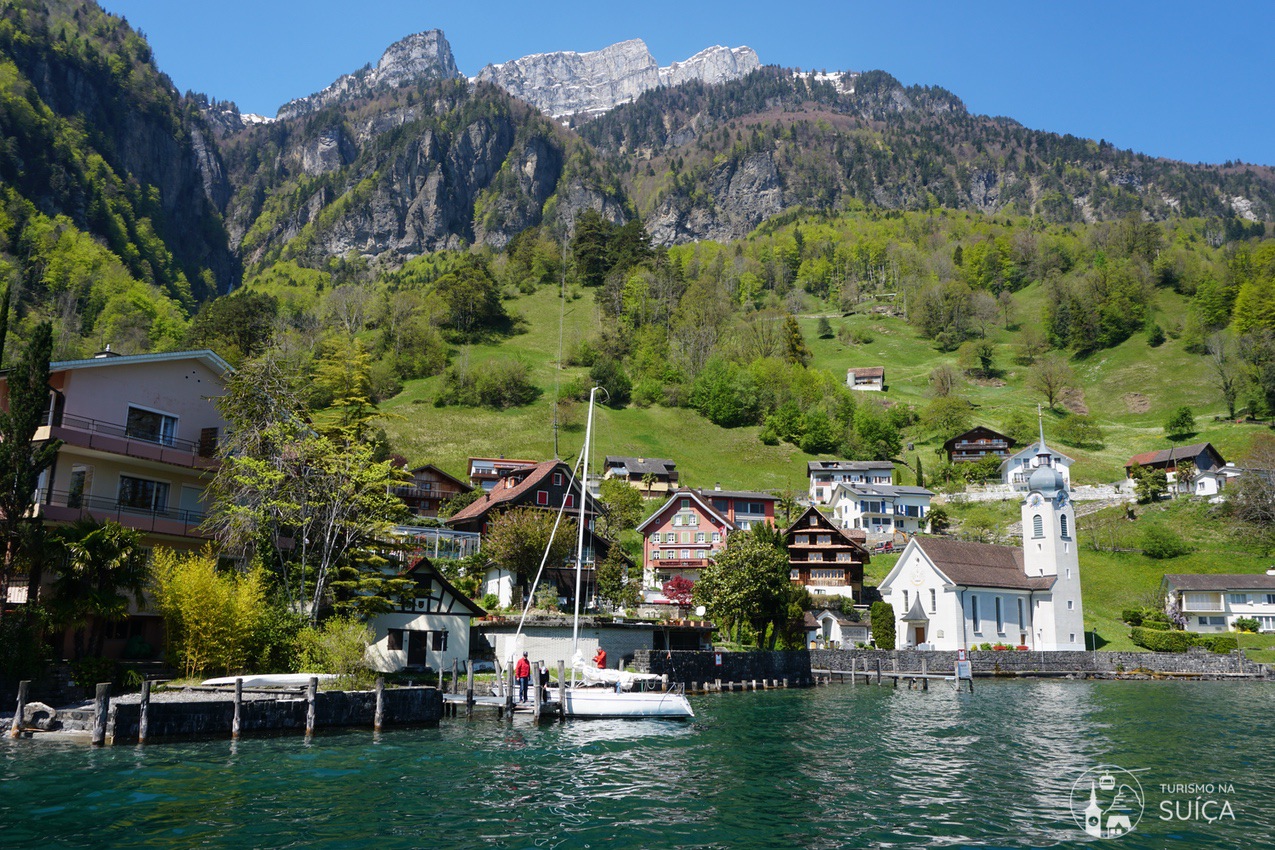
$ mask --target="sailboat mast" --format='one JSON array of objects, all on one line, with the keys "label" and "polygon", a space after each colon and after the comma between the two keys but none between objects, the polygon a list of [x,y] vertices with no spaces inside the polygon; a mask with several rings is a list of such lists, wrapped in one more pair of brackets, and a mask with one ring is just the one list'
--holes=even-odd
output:
[{"label": "sailboat mast", "polygon": [[586,510],[589,464],[593,418],[594,398],[598,388],[591,388],[585,439],[582,454],[581,496],[579,513],[574,603],[572,652],[573,664],[578,650],[579,619],[580,615],[582,574],[582,569],[584,554],[584,542],[586,526]]}]

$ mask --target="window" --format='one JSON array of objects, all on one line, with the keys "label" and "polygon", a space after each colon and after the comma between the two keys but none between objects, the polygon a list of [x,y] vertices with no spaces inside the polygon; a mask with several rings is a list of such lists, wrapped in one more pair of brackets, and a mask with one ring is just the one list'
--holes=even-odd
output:
[{"label": "window", "polygon": [[1239,594],[1233,593],[1229,595],[1229,602],[1233,605],[1241,605],[1248,604],[1248,594]]},{"label": "window", "polygon": [[1275,594],[1265,594],[1265,600],[1266,604],[1271,605],[1275,605]]},{"label": "window", "polygon": [[569,493],[565,495],[564,500],[565,507],[568,509],[575,507],[574,502],[574,494]]},{"label": "window", "polygon": [[1033,516],[1033,537],[1038,538],[1043,537],[1043,517],[1038,514]]},{"label": "window", "polygon": [[812,526],[818,526],[818,516],[813,515],[808,519],[810,520],[809,524]]},{"label": "window", "polygon": [[994,604],[996,624],[996,630],[998,634],[1004,634],[1004,626],[1002,604],[1002,598],[998,596],[994,598]]},{"label": "window", "polygon": [[1074,610],[1074,600],[1068,600],[1067,603],[1067,609],[1070,610]]},{"label": "window", "polygon": [[403,648],[403,629],[398,629],[390,628],[387,633],[387,650],[392,651],[401,651]]},{"label": "window", "polygon": [[707,542],[705,532],[697,532],[695,542],[698,544],[703,544]]},{"label": "window", "polygon": [[549,503],[549,495],[547,490],[537,490],[535,495],[536,505],[539,506],[547,506]]},{"label": "window", "polygon": [[660,551],[657,549],[652,550],[652,560],[660,560]]},{"label": "window", "polygon": [[86,494],[91,495],[91,488],[93,469],[90,465],[73,464],[67,500],[67,506],[72,508],[81,507]]},{"label": "window", "polygon": [[712,533],[712,543],[721,543],[721,533],[716,531]]},{"label": "window", "polygon": [[680,552],[681,558],[683,560],[689,560],[690,556],[690,551],[686,549],[682,549]]},{"label": "window", "polygon": [[973,630],[976,634],[981,633],[981,621],[979,611],[979,598],[975,595],[971,595],[970,599],[971,605],[971,618]]},{"label": "window", "polygon": [[821,562],[824,560],[823,553],[819,552],[810,552],[809,555],[808,560],[814,562]]},{"label": "window", "polygon": [[447,650],[447,643],[448,631],[435,631],[431,633],[432,637],[432,650],[442,652]]},{"label": "window", "polygon": [[937,607],[937,594],[936,589],[931,588],[930,591],[930,613],[936,613]]},{"label": "window", "polygon": [[831,545],[831,535],[822,534],[817,536],[818,544],[821,545]]},{"label": "window", "polygon": [[559,472],[555,472],[553,475],[553,482],[554,486],[563,486],[563,474]]},{"label": "window", "polygon": [[1224,626],[1226,623],[1225,617],[1217,616],[1198,616],[1198,622],[1200,626]]},{"label": "window", "polygon": [[800,580],[799,570],[793,567],[790,571],[790,580]]},{"label": "window", "polygon": [[165,512],[168,505],[169,483],[161,482],[120,475],[118,500],[121,507],[138,509],[151,512]]},{"label": "window", "polygon": [[903,592],[903,606],[905,613],[909,608],[909,594],[908,590],[904,589]]},{"label": "window", "polygon": [[751,529],[751,522],[746,520],[739,522],[739,526],[741,530],[747,531]]},{"label": "window", "polygon": [[171,446],[175,440],[178,421],[176,417],[130,405],[128,409],[126,431],[128,437]]},{"label": "window", "polygon": [[666,549],[664,552],[664,559],[669,560],[673,560],[676,556],[676,550]]},{"label": "window", "polygon": [[1066,515],[1062,515],[1060,518],[1060,530],[1062,538],[1069,538],[1068,525],[1068,519]]},{"label": "window", "polygon": [[1017,613],[1018,617],[1017,621],[1020,628],[1025,628],[1024,611],[1023,600],[1020,598],[1016,600],[1017,604]]},{"label": "window", "polygon": [[681,501],[680,506],[682,510],[690,510],[690,498],[682,498]]},{"label": "window", "polygon": [[1275,616],[1261,616],[1257,618],[1259,621],[1259,630],[1262,632],[1270,632],[1275,631]]}]

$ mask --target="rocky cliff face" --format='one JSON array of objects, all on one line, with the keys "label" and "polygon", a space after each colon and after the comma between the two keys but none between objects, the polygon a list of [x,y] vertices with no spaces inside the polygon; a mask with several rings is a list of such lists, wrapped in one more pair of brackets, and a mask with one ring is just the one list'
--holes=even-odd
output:
[{"label": "rocky cliff face", "polygon": [[505,63],[488,65],[479,72],[476,79],[491,82],[553,117],[573,115],[597,115],[635,99],[644,92],[662,86],[671,86],[693,80],[716,83],[737,79],[760,67],[759,57],[751,48],[711,47],[682,62],[660,68],[642,40],[634,39],[588,53],[560,52],[531,55]]},{"label": "rocky cliff face", "polygon": [[450,46],[441,30],[435,29],[409,36],[391,45],[381,57],[376,66],[364,68],[352,74],[344,75],[318,93],[292,101],[279,108],[277,119],[286,119],[308,114],[336,102],[379,94],[409,83],[460,78]]}]

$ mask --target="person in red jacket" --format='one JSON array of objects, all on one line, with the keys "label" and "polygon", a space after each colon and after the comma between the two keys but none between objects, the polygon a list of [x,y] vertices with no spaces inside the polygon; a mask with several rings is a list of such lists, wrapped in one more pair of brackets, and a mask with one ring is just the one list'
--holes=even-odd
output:
[{"label": "person in red jacket", "polygon": [[598,650],[593,659],[595,664],[598,669],[606,669],[607,663],[607,654],[605,650],[599,646]]},{"label": "person in red jacket", "polygon": [[527,696],[531,670],[529,661],[527,657],[528,653],[524,651],[516,663],[514,669],[515,677],[517,681],[519,689],[519,702],[524,704],[527,700]]}]

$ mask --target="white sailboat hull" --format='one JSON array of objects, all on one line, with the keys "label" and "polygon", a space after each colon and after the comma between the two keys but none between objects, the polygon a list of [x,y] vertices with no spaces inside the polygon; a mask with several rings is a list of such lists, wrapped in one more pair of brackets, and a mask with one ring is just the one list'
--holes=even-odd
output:
[{"label": "white sailboat hull", "polygon": [[564,716],[582,718],[694,718],[694,713],[685,695],[673,692],[620,692],[607,688],[564,688],[558,690],[558,699],[563,700]]}]

